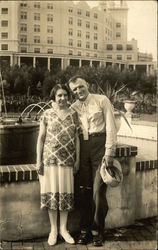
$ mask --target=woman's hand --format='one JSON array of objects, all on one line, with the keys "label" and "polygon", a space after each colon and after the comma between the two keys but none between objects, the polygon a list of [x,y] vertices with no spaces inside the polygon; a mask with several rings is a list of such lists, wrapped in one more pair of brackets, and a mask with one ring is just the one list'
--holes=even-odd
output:
[{"label": "woman's hand", "polygon": [[113,158],[113,156],[105,156],[104,158],[107,166],[110,167],[114,166],[113,165],[114,156]]},{"label": "woman's hand", "polygon": [[77,174],[77,173],[79,170],[79,160],[76,160],[74,164],[74,166],[73,173],[76,174]]},{"label": "woman's hand", "polygon": [[36,166],[37,173],[40,175],[44,175],[44,165],[42,161],[41,163],[37,163]]}]

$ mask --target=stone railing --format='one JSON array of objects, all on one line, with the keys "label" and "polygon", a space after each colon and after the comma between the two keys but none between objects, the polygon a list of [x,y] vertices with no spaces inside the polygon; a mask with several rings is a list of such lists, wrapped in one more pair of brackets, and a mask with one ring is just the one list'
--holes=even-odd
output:
[{"label": "stone railing", "polygon": [[[41,210],[40,207],[40,187],[35,164],[23,164],[21,165],[10,165],[0,166],[0,212],[0,240],[12,240],[29,239],[47,236],[50,230],[50,226],[47,211]],[[150,197],[145,198],[145,194],[147,191],[145,185],[152,186],[149,192],[154,191],[154,196],[157,194],[156,189],[157,184],[156,179],[153,175],[156,171],[157,165],[157,160],[149,164],[145,163],[136,162],[137,148],[138,147],[126,145],[117,145],[116,157],[121,164],[124,177],[123,182],[118,187],[112,188],[108,187],[107,194],[109,209],[106,221],[106,227],[111,228],[134,224],[132,223],[138,218],[149,217],[154,215],[157,207],[156,205]],[[76,195],[76,207],[74,211],[69,214],[68,227],[70,231],[79,231],[79,213],[77,207],[77,192]],[[152,204],[152,215],[149,210]],[[75,180],[77,186],[78,181],[76,175]],[[146,210],[148,202],[148,200],[150,204]],[[151,178],[147,178],[149,174]],[[143,166],[149,166],[147,167],[141,167]]]}]

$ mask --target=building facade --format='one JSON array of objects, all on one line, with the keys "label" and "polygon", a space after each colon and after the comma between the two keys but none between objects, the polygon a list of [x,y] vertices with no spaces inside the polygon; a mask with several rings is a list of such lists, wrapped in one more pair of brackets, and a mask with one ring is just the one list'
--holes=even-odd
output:
[{"label": "building facade", "polygon": [[127,40],[127,20],[128,8],[125,0],[116,3],[113,1],[100,1],[99,6],[91,8],[85,1],[75,3],[71,1],[0,1],[0,37],[0,57],[1,63],[8,62],[11,66],[16,64],[20,65],[24,63],[34,66],[38,65],[42,65],[46,67],[50,70],[54,67],[60,67],[64,70],[68,65],[81,66],[87,65],[94,66],[100,66],[117,65],[120,69],[129,68],[132,70],[139,68],[139,70],[145,71],[149,74],[153,72],[155,65],[152,59],[152,55],[138,52],[137,42],[134,38],[130,41]]}]

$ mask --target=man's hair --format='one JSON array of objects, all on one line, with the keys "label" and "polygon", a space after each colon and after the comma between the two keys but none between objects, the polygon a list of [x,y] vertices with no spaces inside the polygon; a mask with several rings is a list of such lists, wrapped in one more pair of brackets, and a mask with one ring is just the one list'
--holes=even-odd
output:
[{"label": "man's hair", "polygon": [[65,90],[67,92],[68,98],[69,100],[70,98],[70,92],[66,85],[62,84],[56,84],[52,89],[50,93],[50,96],[51,100],[55,101],[55,97],[58,90],[61,89]]},{"label": "man's hair", "polygon": [[76,83],[77,79],[79,78],[84,80],[85,81],[84,77],[81,75],[76,75],[72,77],[71,77],[68,82],[68,85],[71,83],[69,82]]}]

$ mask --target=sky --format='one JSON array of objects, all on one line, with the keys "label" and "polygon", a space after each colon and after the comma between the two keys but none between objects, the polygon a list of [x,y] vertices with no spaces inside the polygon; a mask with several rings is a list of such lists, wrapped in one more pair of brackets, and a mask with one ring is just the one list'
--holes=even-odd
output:
[{"label": "sky", "polygon": [[[140,0],[142,1],[134,0],[128,0],[127,3],[129,9],[128,12],[128,40],[130,40],[134,37],[137,41],[138,47],[140,52],[143,52],[152,53],[153,57],[153,58],[156,62],[157,58],[157,1],[155,0]],[[90,6],[94,6],[98,5],[98,1],[87,1]]]}]

